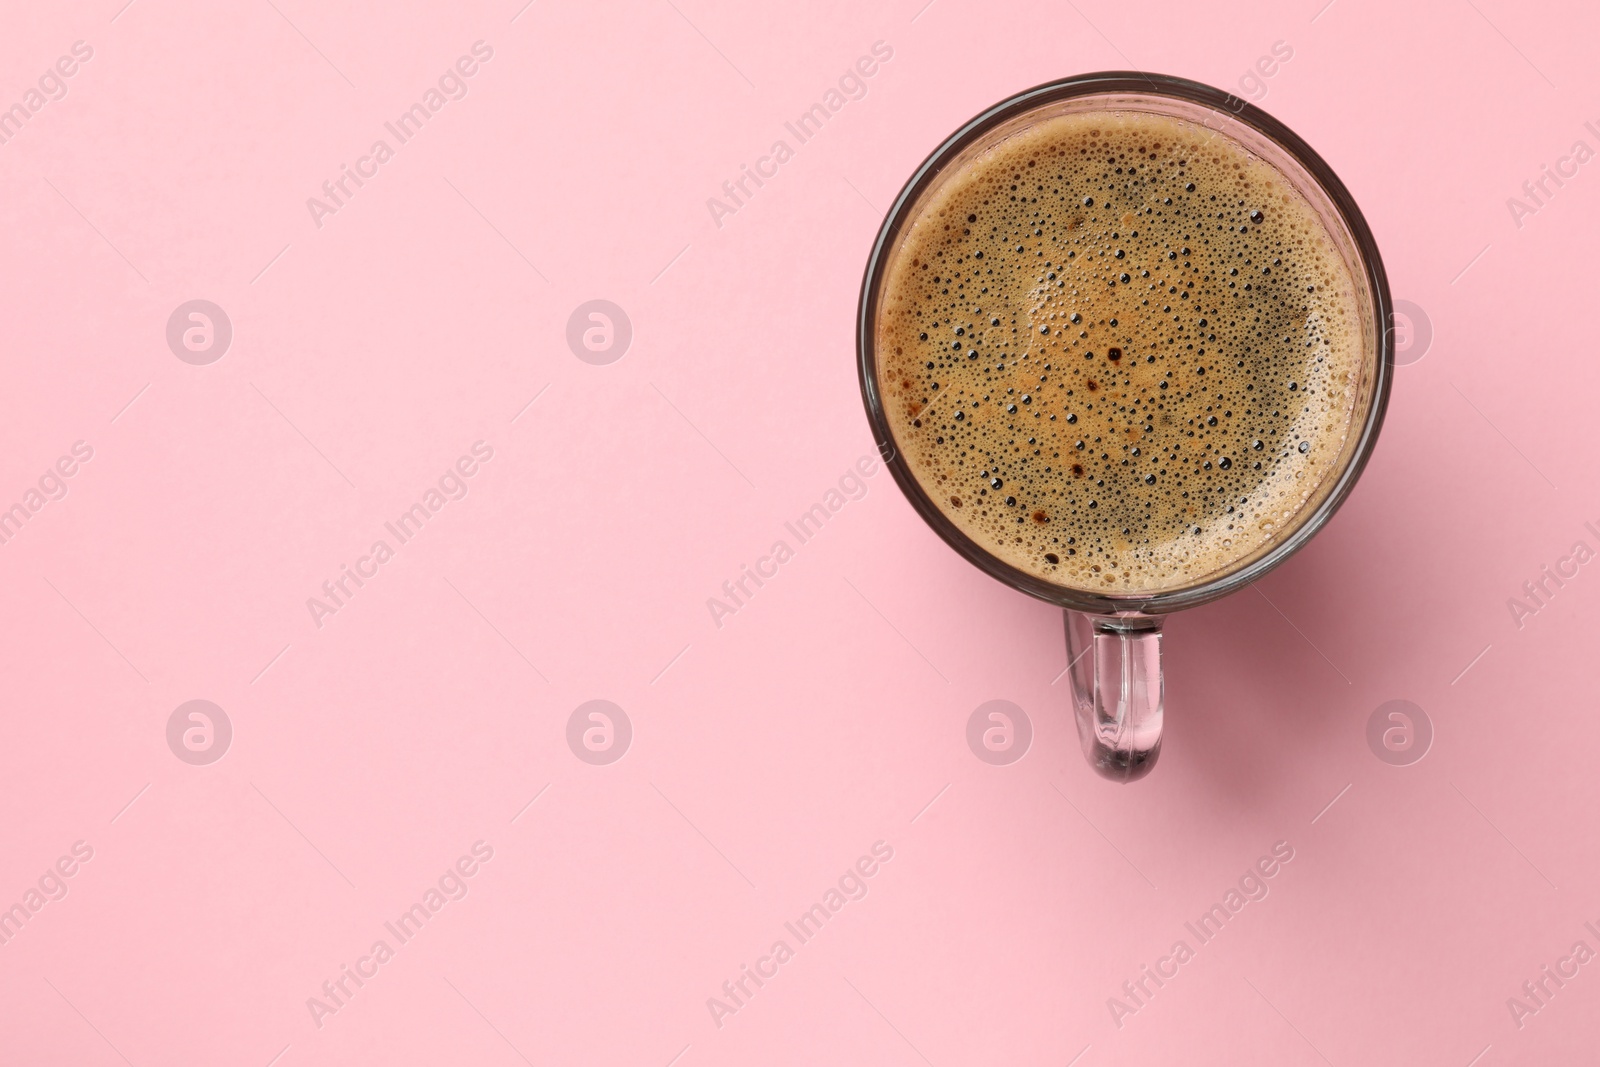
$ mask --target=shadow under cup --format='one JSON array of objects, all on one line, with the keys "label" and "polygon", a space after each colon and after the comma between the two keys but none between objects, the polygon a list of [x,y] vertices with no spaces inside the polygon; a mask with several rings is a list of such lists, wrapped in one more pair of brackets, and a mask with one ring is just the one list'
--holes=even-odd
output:
[{"label": "shadow under cup", "polygon": [[[1371,231],[1345,187],[1320,156],[1281,122],[1234,96],[1196,82],[1155,74],[1111,72],[1085,75],[1040,86],[1003,101],[966,123],[924,161],[898,196],[877,237],[865,273],[858,314],[858,370],[867,415],[887,467],[916,511],[957,552],[999,581],[1064,608],[1067,649],[1079,735],[1087,757],[1101,775],[1127,783],[1152,769],[1161,745],[1164,687],[1159,656],[1163,615],[1229,594],[1256,580],[1305,544],[1337,510],[1358,478],[1376,442],[1387,402],[1393,369],[1392,309],[1387,279]],[[1104,111],[1145,112],[1175,118],[1222,136],[1280,172],[1314,210],[1349,270],[1362,333],[1362,356],[1356,398],[1342,450],[1319,489],[1279,535],[1223,570],[1182,586],[1141,593],[1112,594],[1060,585],[1010,565],[974,541],[948,518],[911,471],[885,412],[876,349],[881,289],[905,231],[947,179],[1009,137],[1047,118]]]}]

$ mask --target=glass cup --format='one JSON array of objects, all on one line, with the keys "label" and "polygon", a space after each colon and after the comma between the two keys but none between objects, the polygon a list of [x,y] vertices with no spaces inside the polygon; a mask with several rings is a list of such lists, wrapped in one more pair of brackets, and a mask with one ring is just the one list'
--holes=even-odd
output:
[{"label": "glass cup", "polygon": [[[1066,648],[1078,731],[1086,757],[1101,775],[1124,783],[1139,779],[1152,769],[1160,750],[1163,723],[1162,624],[1167,613],[1212,601],[1255,582],[1305,544],[1332,516],[1354,485],[1376,443],[1390,391],[1394,352],[1391,297],[1380,256],[1367,224],[1343,183],[1308,145],[1276,119],[1232,95],[1200,83],[1157,74],[1107,71],[1040,85],[993,106],[961,127],[922,163],[896,199],[871,251],[860,296],[857,342],[860,381],[868,418],[887,467],[917,512],[956,552],[998,580],[1065,609]],[[1230,140],[1280,172],[1314,209],[1350,269],[1363,332],[1363,355],[1350,434],[1320,493],[1276,539],[1217,574],[1188,586],[1140,594],[1110,595],[1060,586],[1011,566],[978,545],[948,519],[909,469],[893,436],[880,391],[875,348],[880,287],[903,230],[944,177],[1009,136],[1042,119],[1078,111],[1145,111],[1183,120]]]}]

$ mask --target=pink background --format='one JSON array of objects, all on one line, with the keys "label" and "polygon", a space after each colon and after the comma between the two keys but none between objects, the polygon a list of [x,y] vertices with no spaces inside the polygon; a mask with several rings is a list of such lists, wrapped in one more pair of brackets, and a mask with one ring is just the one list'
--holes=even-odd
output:
[{"label": "pink background", "polygon": [[[1516,620],[1506,602],[1599,526],[1593,310],[1600,164],[1590,163],[1520,220],[1505,203],[1600,125],[1595,13],[1577,0],[1128,4],[954,0],[750,5],[721,0],[325,5],[296,0],[10,4],[0,45],[0,107],[17,101],[80,39],[94,54],[0,149],[3,276],[0,508],[16,503],[81,439],[94,454],[0,551],[5,610],[0,909],[19,902],[78,840],[94,852],[0,949],[0,1062],[7,1064],[1014,1064],[1556,1064],[1600,1059],[1600,962],[1581,966],[1537,1013],[1515,1018],[1506,1002],[1600,926],[1595,637],[1600,564],[1586,564],[1537,611]],[[857,285],[882,212],[921,158],[962,121],[1005,95],[1066,74],[1131,66],[1190,76],[1256,98],[1327,157],[1368,215],[1398,297],[1425,309],[1433,345],[1398,371],[1387,426],[1364,481],[1322,536],[1254,590],[1171,619],[1167,629],[1168,741],[1154,776],[1126,789],[1096,779],[1081,761],[1068,709],[1059,612],[984,578],[923,527],[883,470],[720,629],[705,604],[873,448],[859,400],[851,347]],[[494,58],[320,228],[305,206],[479,39]],[[494,458],[319,629],[306,605],[479,440]],[[1025,708],[1035,735],[1023,759],[994,767],[968,749],[967,717],[991,698]],[[168,315],[192,298],[221,305],[235,333],[220,361],[191,366],[166,345]],[[1424,760],[1393,767],[1368,748],[1368,717],[1396,698],[1419,705],[1436,734]],[[591,366],[567,347],[568,316],[597,297],[625,309],[634,339],[619,362]],[[167,746],[168,717],[195,698],[224,708],[234,737],[219,762],[191,766]],[[567,744],[568,716],[594,698],[625,709],[632,746],[609,766],[584,763]],[[894,54],[807,145],[783,130],[879,40]],[[1209,945],[1185,930],[1280,840],[1294,855]],[[807,945],[784,930],[880,840],[894,855]],[[407,945],[385,930],[481,840],[494,854]],[[781,137],[795,156],[718,227],[705,203]],[[782,938],[795,954],[720,1027],[706,1003]],[[1196,952],[1136,1013],[1117,1019],[1107,1003],[1183,938]],[[307,1002],[384,938],[395,952],[337,1011],[316,1019]],[[1281,40],[1294,56],[1255,83],[1240,81]]]}]

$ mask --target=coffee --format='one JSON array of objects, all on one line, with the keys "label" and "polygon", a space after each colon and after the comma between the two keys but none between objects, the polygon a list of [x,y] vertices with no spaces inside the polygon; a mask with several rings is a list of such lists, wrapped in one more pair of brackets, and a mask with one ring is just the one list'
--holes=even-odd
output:
[{"label": "coffee", "polygon": [[1319,215],[1282,173],[1224,135],[1175,118],[1146,112],[1107,110],[1043,117],[960,159],[923,194],[889,254],[875,329],[879,393],[897,445],[925,493],[975,544],[1012,566],[1061,586],[1111,595],[1156,592],[1199,584],[1260,555],[1298,527],[1332,489],[1354,428],[1365,347],[1355,280]]}]

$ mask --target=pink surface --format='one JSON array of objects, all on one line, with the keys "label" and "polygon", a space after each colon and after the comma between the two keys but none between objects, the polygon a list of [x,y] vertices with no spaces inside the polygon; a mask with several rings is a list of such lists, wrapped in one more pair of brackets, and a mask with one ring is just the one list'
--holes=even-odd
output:
[{"label": "pink surface", "polygon": [[[0,147],[0,211],[5,221],[0,507],[20,506],[0,550],[6,602],[0,879],[0,1064],[1082,1064],[1556,1064],[1600,1058],[1600,857],[1595,628],[1600,609],[1593,293],[1600,200],[1600,86],[1593,9],[1571,2],[1064,4],[951,0],[762,6],[704,0],[363,5],[359,12],[294,0],[11,5],[0,42],[0,104],[21,103]],[[1251,591],[1168,622],[1168,743],[1153,777],[1126,789],[1093,778],[1072,733],[1059,612],[986,579],[937,541],[875,464],[854,375],[852,332],[859,275],[882,213],[918,161],[964,119],[1015,90],[1072,73],[1130,66],[1194,77],[1256,99],[1315,145],[1354,191],[1414,318],[1383,437],[1361,486],[1313,545]],[[968,717],[991,699],[1023,708],[1033,736],[1021,760],[986,763],[967,744]],[[221,306],[233,328],[227,352],[188,351],[168,318],[193,299]],[[807,144],[785,130],[878,43],[879,59]],[[793,550],[733,615],[707,608],[781,539]],[[706,206],[783,139],[791,153],[734,212]],[[804,545],[784,526],[842,484],[839,509]],[[385,127],[442,84],[437,110],[404,143]],[[591,299],[624,308],[632,338],[620,360],[620,320],[568,319]],[[334,202],[321,191],[345,165],[368,175]],[[386,527],[418,503],[427,522],[403,541]],[[1189,928],[1216,903],[1231,917],[1209,940]],[[815,904],[824,926],[789,929]]]}]

